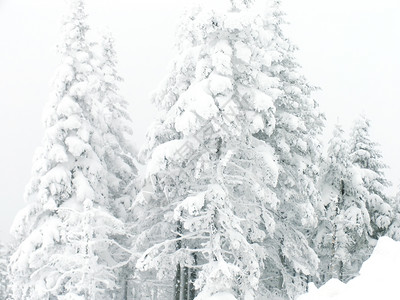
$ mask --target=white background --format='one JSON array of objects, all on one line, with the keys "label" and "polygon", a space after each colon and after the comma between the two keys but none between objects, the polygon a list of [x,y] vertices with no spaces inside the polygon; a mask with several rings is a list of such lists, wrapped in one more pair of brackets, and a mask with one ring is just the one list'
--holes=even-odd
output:
[{"label": "white background", "polygon": [[[321,86],[322,90],[315,95],[328,119],[326,136],[330,135],[333,124],[338,120],[348,128],[359,113],[363,112],[372,120],[373,136],[382,146],[385,159],[392,169],[387,172],[396,188],[400,178],[400,139],[398,133],[400,122],[400,77],[398,73],[400,66],[400,1],[396,0],[300,0],[283,0],[283,6],[290,23],[285,32],[300,49],[297,56],[305,74],[313,85]],[[63,0],[0,0],[0,240],[9,239],[8,231],[16,212],[24,206],[23,191],[29,179],[33,155],[43,136],[43,129],[41,125],[41,113],[48,96],[51,80],[58,61],[55,51],[60,21],[64,6]],[[167,72],[168,66],[174,55],[174,33],[178,18],[188,0],[86,0],[92,28],[108,28],[114,33],[120,63],[119,70],[125,81],[121,86],[123,95],[130,102],[135,132],[135,141],[138,148],[143,144],[146,131],[156,113],[149,100],[150,93],[155,90]]]}]

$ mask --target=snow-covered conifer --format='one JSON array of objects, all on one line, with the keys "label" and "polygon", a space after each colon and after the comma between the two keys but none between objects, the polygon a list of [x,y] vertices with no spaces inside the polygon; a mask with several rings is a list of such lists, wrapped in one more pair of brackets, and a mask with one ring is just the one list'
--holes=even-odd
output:
[{"label": "snow-covered conifer", "polygon": [[393,214],[393,218],[392,222],[389,227],[387,234],[387,236],[388,236],[397,241],[400,241],[400,192],[398,192],[395,197],[394,196],[392,202]]},{"label": "snow-covered conifer", "polygon": [[[298,269],[291,265],[290,261],[296,261],[301,257],[306,261],[315,254],[308,246],[308,232],[313,231],[317,223],[315,208],[320,196],[316,186],[318,179],[321,154],[321,142],[319,138],[322,131],[324,116],[320,113],[318,105],[312,97],[312,93],[315,89],[307,81],[302,74],[294,56],[296,49],[285,36],[282,29],[284,22],[284,15],[280,7],[280,1],[267,1],[265,13],[266,26],[273,35],[272,42],[269,46],[270,51],[271,63],[268,69],[270,76],[279,79],[279,88],[281,92],[275,102],[276,110],[275,114],[276,124],[272,135],[257,135],[262,139],[269,142],[274,147],[280,167],[278,182],[275,191],[280,203],[279,213],[286,222],[282,223],[283,227],[277,227],[275,237],[282,242],[282,252],[286,252],[281,261],[289,267],[294,267],[289,276],[282,274],[277,275],[270,271],[275,269],[266,267],[263,276],[267,278],[276,277],[292,298],[306,289],[306,276]],[[286,251],[297,247],[302,250],[298,252]],[[289,225],[291,230],[292,234],[288,234]],[[309,268],[317,267],[310,263]],[[271,282],[270,278],[264,282]],[[313,271],[309,270],[307,275]]]},{"label": "snow-covered conifer", "polygon": [[321,207],[321,214],[314,242],[315,248],[321,260],[319,276],[322,284],[331,278],[337,278],[341,280],[347,280],[355,276],[361,266],[362,262],[369,256],[371,249],[369,242],[369,233],[371,232],[370,219],[366,206],[362,184],[361,176],[357,167],[353,165],[349,157],[349,149],[348,142],[344,136],[344,132],[341,127],[337,125],[334,131],[332,139],[329,141],[329,145],[327,157],[322,166],[321,183],[322,200]]},{"label": "snow-covered conifer", "polygon": [[137,169],[135,165],[135,159],[136,151],[132,143],[133,125],[128,110],[128,105],[127,101],[123,99],[119,92],[119,84],[122,80],[117,71],[117,66],[116,53],[114,49],[114,40],[110,32],[106,32],[102,37],[102,41],[100,45],[101,50],[98,58],[99,62],[100,79],[99,98],[101,102],[100,111],[103,115],[104,121],[101,128],[103,133],[104,145],[104,158],[109,175],[108,180],[109,196],[113,201],[112,205],[115,210],[116,215],[122,220],[126,221],[128,218],[128,210],[136,193],[135,179],[137,174]]},{"label": "snow-covered conifer", "polygon": [[382,159],[382,155],[376,143],[371,140],[370,135],[370,121],[362,114],[359,119],[356,120],[351,133],[350,146],[350,156],[352,163],[358,166],[366,192],[364,197],[371,220],[371,226],[372,228],[371,237],[376,240],[381,236],[385,235],[393,218],[393,210],[391,200],[387,195],[386,189],[391,185],[386,178],[384,172],[387,166]]},{"label": "snow-covered conifer", "polygon": [[[275,128],[275,101],[282,96],[282,81],[272,70],[272,61],[281,55],[275,50],[274,33],[264,15],[265,8],[262,2],[238,0],[234,1],[208,1],[190,11],[180,33],[178,55],[170,75],[154,99],[161,112],[161,116],[148,133],[148,142],[142,153],[148,161],[147,181],[135,204],[139,236],[136,241],[137,251],[145,251],[137,264],[138,269],[145,271],[155,269],[160,280],[171,281],[175,276],[175,287],[170,287],[169,292],[176,299],[194,299],[194,287],[198,295],[196,299],[204,299],[219,292],[231,292],[238,298],[267,297],[275,293],[294,297],[293,279],[297,274],[313,275],[319,261],[303,234],[290,218],[296,217],[282,214],[281,203],[274,192],[280,169],[269,139]],[[268,278],[261,284],[260,279],[265,270],[280,278],[280,283]],[[303,219],[313,218],[312,205],[298,206],[311,214]]]},{"label": "snow-covered conifer", "polygon": [[11,300],[10,281],[8,269],[9,259],[11,253],[10,248],[9,246],[4,244],[0,243],[0,299],[9,300]]},{"label": "snow-covered conifer", "polygon": [[[136,150],[132,144],[133,125],[128,110],[128,102],[120,95],[119,88],[119,84],[123,79],[118,75],[117,68],[116,52],[114,48],[114,40],[110,32],[104,32],[99,45],[100,49],[97,61],[100,81],[99,83],[98,96],[101,103],[98,108],[103,116],[102,123],[99,127],[103,134],[103,141],[104,161],[108,172],[107,177],[109,197],[112,201],[110,203],[110,209],[118,219],[124,222],[124,226],[128,236],[115,237],[118,244],[128,248],[131,242],[130,224],[131,220],[129,210],[136,195],[137,191],[137,169],[135,165]],[[119,297],[128,298],[130,286],[128,283],[130,278],[132,266],[129,264],[124,264],[119,268],[118,279],[121,289]],[[121,253],[120,261],[126,259],[126,251],[118,251],[118,249],[114,249],[114,253]]]},{"label": "snow-covered conifer", "polygon": [[[118,287],[116,275],[124,260],[129,259],[129,251],[121,246],[118,242],[125,234],[123,222],[114,216],[115,211],[112,196],[117,195],[108,187],[117,186],[115,178],[111,185],[107,159],[111,143],[101,126],[107,123],[107,115],[111,113],[101,109],[108,99],[112,100],[106,92],[102,93],[103,98],[99,97],[99,89],[103,80],[92,51],[92,45],[87,41],[86,34],[88,30],[83,0],[71,0],[69,12],[63,24],[63,34],[58,48],[62,61],[56,76],[51,100],[44,114],[45,138],[35,157],[31,180],[26,191],[27,207],[20,212],[16,218],[12,230],[19,244],[11,259],[12,287],[14,299],[94,299],[112,299]],[[117,183],[122,188],[126,188],[127,184],[122,180]]]}]

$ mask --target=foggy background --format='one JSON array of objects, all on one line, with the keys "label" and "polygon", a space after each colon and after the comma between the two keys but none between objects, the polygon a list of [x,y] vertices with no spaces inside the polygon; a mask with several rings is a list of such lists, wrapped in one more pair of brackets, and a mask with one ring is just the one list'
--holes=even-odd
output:
[{"label": "foggy background", "polygon": [[[287,36],[300,48],[296,56],[303,68],[303,72],[312,84],[323,88],[315,96],[327,118],[326,141],[332,131],[333,126],[339,119],[347,131],[355,118],[363,111],[372,121],[372,137],[381,144],[385,161],[391,168],[387,173],[394,186],[391,192],[395,193],[400,180],[400,142],[398,135],[400,120],[400,57],[400,0],[340,0],[332,1],[310,0],[283,0],[283,8],[291,25],[285,27]],[[35,150],[40,144],[44,132],[41,121],[42,110],[48,99],[51,81],[58,63],[58,58],[55,51],[64,5],[63,0],[0,0],[0,240],[9,240],[9,228],[17,211],[24,206],[23,193],[30,176],[32,160]],[[188,0],[87,0],[90,26],[94,29],[108,28],[115,36],[120,75],[126,80],[121,84],[121,93],[129,103],[135,131],[134,139],[138,149],[144,143],[146,131],[153,119],[156,111],[151,105],[149,95],[156,89],[168,70],[169,65],[174,56],[175,29],[178,19]]]}]

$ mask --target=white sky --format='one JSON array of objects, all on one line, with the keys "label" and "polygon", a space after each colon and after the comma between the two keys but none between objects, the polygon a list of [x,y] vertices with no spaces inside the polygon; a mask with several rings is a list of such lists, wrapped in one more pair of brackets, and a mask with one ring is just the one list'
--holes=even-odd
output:
[{"label": "white sky", "polygon": [[[283,0],[284,6],[290,26],[286,28],[289,36],[299,47],[298,58],[309,81],[323,89],[315,95],[328,119],[328,134],[338,118],[348,128],[359,112],[365,112],[372,120],[374,138],[381,144],[386,162],[392,167],[388,175],[397,186],[400,178],[396,171],[400,168],[400,140],[395,129],[400,127],[400,77],[398,73],[400,66],[400,42],[399,38],[400,22],[400,0],[339,0],[333,1],[311,0]],[[9,239],[8,231],[16,212],[24,206],[23,191],[29,179],[33,153],[42,140],[41,112],[48,97],[50,83],[58,61],[54,51],[64,0],[0,0],[0,196],[0,239]],[[131,110],[135,128],[135,140],[138,147],[142,144],[147,128],[152,121],[155,112],[149,101],[149,94],[154,91],[167,72],[168,66],[173,56],[174,33],[177,20],[187,0],[87,0],[91,25],[98,28],[107,27],[114,33],[120,63],[119,70],[125,81],[122,86],[122,93],[131,104]]]}]

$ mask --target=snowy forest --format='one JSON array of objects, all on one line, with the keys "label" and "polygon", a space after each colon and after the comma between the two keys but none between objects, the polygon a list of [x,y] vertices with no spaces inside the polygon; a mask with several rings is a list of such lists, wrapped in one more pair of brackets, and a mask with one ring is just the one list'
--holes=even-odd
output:
[{"label": "snowy forest", "polygon": [[[286,36],[282,25],[287,23],[279,0],[214,0],[190,6],[182,17],[177,30],[176,55],[167,76],[150,99],[159,112],[147,132],[145,144],[138,149],[131,140],[135,130],[128,108],[131,101],[123,97],[120,88],[121,79],[112,32],[93,33],[98,29],[90,26],[84,0],[68,0],[68,8],[62,21],[57,49],[59,60],[43,119],[45,135],[34,157],[30,181],[25,190],[25,206],[15,217],[11,231],[14,242],[0,244],[0,299],[11,300],[293,300],[308,292],[310,284],[321,287],[333,278],[346,283],[357,277],[364,262],[370,258],[380,238],[400,241],[400,196],[390,196],[392,184],[384,173],[388,168],[379,145],[371,136],[372,123],[366,114],[355,112],[353,128],[347,133],[339,122],[331,133],[325,130],[326,117],[313,95],[318,88],[306,79],[296,58],[297,49]],[[325,145],[322,138],[328,136],[330,141]]]}]

